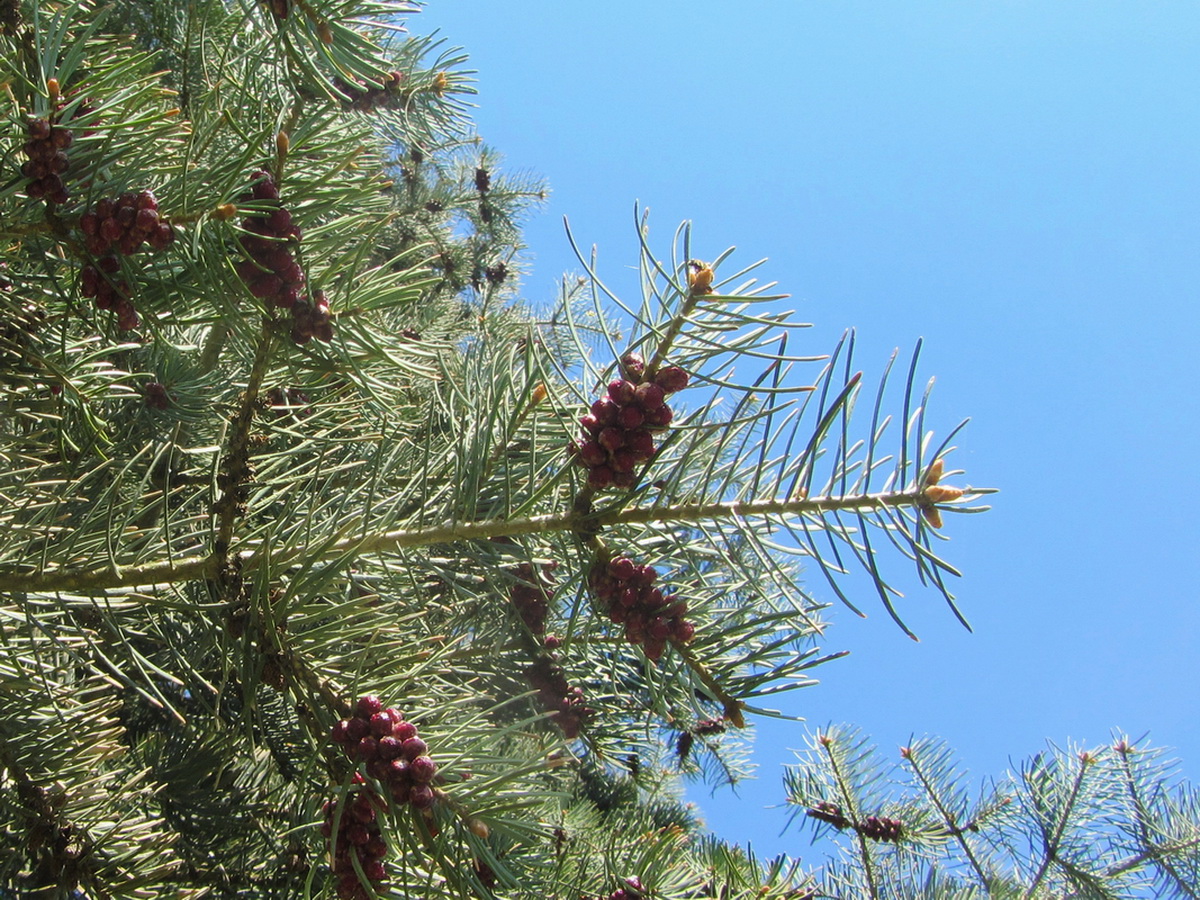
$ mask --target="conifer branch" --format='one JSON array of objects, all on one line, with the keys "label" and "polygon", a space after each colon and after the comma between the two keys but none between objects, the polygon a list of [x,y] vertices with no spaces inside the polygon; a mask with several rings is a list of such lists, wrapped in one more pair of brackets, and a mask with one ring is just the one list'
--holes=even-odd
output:
[{"label": "conifer branch", "polygon": [[[1057,821],[1051,833],[1046,833],[1045,824],[1038,821],[1043,834],[1043,858],[1024,895],[1026,900],[1035,896],[1037,890],[1052,864],[1059,861],[1059,851],[1063,837],[1069,821],[1074,812],[1089,771],[1095,764],[1095,758],[1086,751],[1078,755],[1079,769],[1072,782],[1067,799],[1062,808],[1057,811]],[[1027,779],[1031,779],[1038,766],[1036,760]]]},{"label": "conifer branch", "polygon": [[127,588],[148,587],[212,579],[220,569],[220,561],[212,556],[192,557],[179,559],[124,568],[114,567],[86,570],[81,570],[65,567],[55,567],[40,573],[21,574],[10,572],[0,574],[0,591],[13,594],[32,593],[46,594],[63,593],[95,594]]},{"label": "conifer branch", "polygon": [[[850,823],[856,823],[860,817],[856,799],[852,792],[847,773],[842,773],[838,758],[838,735],[822,734],[817,736],[817,743],[821,747],[842,800],[843,809],[851,812]],[[875,876],[870,847],[864,834],[859,828],[853,828],[859,848],[858,857],[862,864],[870,896],[874,900],[878,900],[879,895]]]},{"label": "conifer branch", "polygon": [[1132,808],[1133,824],[1137,837],[1144,850],[1108,867],[1105,874],[1111,877],[1136,869],[1148,862],[1153,862],[1164,871],[1176,890],[1189,897],[1200,897],[1173,863],[1171,857],[1183,851],[1200,846],[1200,836],[1190,840],[1167,842],[1164,846],[1155,840],[1150,830],[1151,812],[1138,786],[1131,758],[1136,750],[1122,738],[1112,749],[1118,758],[1118,765],[1124,789],[1127,791]]},{"label": "conifer branch", "polygon": [[1186,882],[1175,866],[1171,864],[1169,857],[1200,847],[1200,836],[1188,840],[1173,842],[1166,845],[1157,845],[1149,842],[1144,850],[1123,859],[1105,869],[1105,876],[1115,877],[1134,871],[1150,861],[1163,867],[1179,891],[1189,897],[1196,897],[1200,896],[1194,888]]},{"label": "conifer branch", "polygon": [[673,344],[680,334],[688,318],[692,313],[700,297],[713,293],[711,287],[713,271],[704,264],[690,260],[687,266],[695,268],[688,273],[689,289],[682,304],[659,341],[652,356],[646,363],[644,378],[651,380],[667,357]]},{"label": "conifer branch", "polygon": [[[619,524],[693,524],[711,520],[734,519],[739,520],[886,508],[920,507],[928,503],[925,488],[907,490],[784,500],[732,501],[610,509],[583,515],[575,511],[509,519],[491,519],[474,522],[446,523],[425,528],[399,529],[362,537],[337,539],[321,548],[288,547],[272,551],[265,560],[249,550],[242,550],[242,562],[247,572],[268,561],[273,568],[303,559],[307,563],[338,558],[347,554],[363,555],[444,543],[568,531],[584,533]],[[213,576],[221,564],[211,557],[193,557],[124,568],[81,571],[59,566],[40,573],[0,573],[0,590],[45,593],[60,591],[92,592],[131,587],[168,584]]]},{"label": "conifer branch", "polygon": [[902,757],[913,771],[926,795],[934,805],[945,826],[946,832],[957,840],[965,856],[979,879],[981,885],[987,886],[989,879],[966,837],[966,833],[978,827],[973,821],[961,826],[952,811],[944,804],[939,792],[928,775],[922,768],[919,753],[911,748],[904,748],[900,751]]}]

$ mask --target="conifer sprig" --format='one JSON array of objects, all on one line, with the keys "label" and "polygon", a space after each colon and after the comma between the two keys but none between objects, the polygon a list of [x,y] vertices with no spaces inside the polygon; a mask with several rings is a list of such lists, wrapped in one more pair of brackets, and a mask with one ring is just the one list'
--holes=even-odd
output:
[{"label": "conifer sprig", "polygon": [[[791,326],[787,313],[761,312],[752,304],[783,299],[768,295],[750,278],[722,295],[713,292],[723,284],[713,267],[692,259],[690,228],[681,228],[673,242],[672,268],[659,262],[649,249],[642,221],[642,305],[622,304],[575,247],[594,287],[592,297],[612,300],[634,320],[627,351],[608,341],[614,364],[584,366],[603,385],[627,352],[640,352],[649,359],[647,373],[667,359],[716,393],[676,427],[654,462],[659,481],[698,504],[717,499],[843,498],[869,490],[877,469],[891,465],[882,493],[903,497],[907,491],[926,489],[909,516],[893,508],[911,504],[882,502],[876,510],[866,503],[849,512],[837,506],[812,508],[783,526],[797,551],[816,562],[842,600],[858,611],[838,585],[837,575],[847,572],[847,555],[867,571],[890,615],[904,628],[892,601],[897,594],[882,571],[870,533],[876,530],[917,566],[919,576],[939,589],[958,615],[942,574],[957,572],[931,551],[932,526],[940,527],[939,503],[964,496],[920,480],[935,463],[940,477],[949,438],[930,456],[930,435],[922,433],[928,388],[919,405],[914,402],[917,348],[903,388],[905,429],[896,452],[888,453],[884,444],[890,419],[880,414],[892,365],[888,366],[876,392],[869,433],[862,439],[852,439],[850,419],[861,389],[862,375],[852,369],[854,339],[851,333],[837,347],[814,384],[797,384],[796,364],[815,360],[784,355]],[[593,314],[602,334],[617,334],[598,301]],[[635,495],[617,495],[615,505],[627,505]],[[761,370],[753,380],[743,374],[749,366]],[[988,492],[968,489],[967,501]],[[590,504],[586,487],[577,503]],[[570,306],[559,312],[570,323]],[[753,266],[733,276],[741,280]]]},{"label": "conifer sprig", "polygon": [[[935,896],[1000,896],[1004,897],[1101,896],[1193,896],[1197,890],[1197,843],[1200,826],[1191,786],[1168,787],[1174,765],[1160,750],[1117,734],[1110,746],[1092,749],[1048,747],[970,798],[964,774],[944,743],[923,737],[900,749],[900,764],[887,761],[853,729],[830,728],[815,736],[785,777],[788,800],[795,807],[792,822],[803,822],[841,842],[852,840],[849,863],[829,863],[820,874],[823,886],[834,895],[905,897],[902,885],[937,885]],[[879,823],[894,822],[898,840],[884,836]],[[1151,785],[1157,811],[1149,814],[1144,790]],[[1173,834],[1166,840],[1161,829],[1169,817]]]}]

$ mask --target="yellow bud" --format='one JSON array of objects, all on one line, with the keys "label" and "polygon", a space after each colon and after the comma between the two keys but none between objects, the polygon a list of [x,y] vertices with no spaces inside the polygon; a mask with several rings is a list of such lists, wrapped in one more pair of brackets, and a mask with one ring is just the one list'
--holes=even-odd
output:
[{"label": "yellow bud", "polygon": [[290,140],[287,132],[281,130],[277,133],[276,140],[276,146],[277,154],[280,160],[286,159],[290,146]]},{"label": "yellow bud", "polygon": [[49,78],[46,83],[47,91],[51,102],[56,102],[60,94],[60,86],[59,81],[55,78]]},{"label": "yellow bud", "polygon": [[226,221],[234,217],[238,211],[237,207],[231,203],[226,203],[218,206],[213,212],[213,217],[220,221]]},{"label": "yellow bud", "polygon": [[433,83],[433,90],[440,95],[446,91],[449,86],[449,79],[444,71],[436,73]]},{"label": "yellow bud", "polygon": [[473,818],[467,822],[467,826],[473,835],[481,839],[487,839],[490,834],[490,829],[486,823],[478,819]]}]

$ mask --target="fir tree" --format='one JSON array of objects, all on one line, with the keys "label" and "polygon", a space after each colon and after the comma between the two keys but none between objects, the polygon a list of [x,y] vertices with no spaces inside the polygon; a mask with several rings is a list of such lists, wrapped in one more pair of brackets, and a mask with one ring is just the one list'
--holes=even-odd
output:
[{"label": "fir tree", "polygon": [[[803,586],[801,561],[848,605],[841,575],[861,571],[902,629],[885,568],[909,565],[956,610],[946,580],[956,572],[935,550],[946,513],[982,510],[949,461],[952,439],[929,434],[916,354],[871,390],[854,364],[852,334],[825,357],[809,353],[771,291],[731,254],[695,259],[687,226],[660,252],[640,219],[642,296],[612,296],[590,258],[549,309],[518,300],[522,220],[545,188],[510,174],[469,129],[466,55],[399,27],[413,5],[395,0],[194,0],[178,3],[6,0],[0,8],[4,101],[0,305],[0,535],[0,884],[6,897],[697,897],[946,896],[991,890],[1027,896],[1117,896],[1137,879],[1195,894],[1195,804],[1127,743],[1091,756],[1039,758],[1022,781],[968,805],[942,748],[913,745],[904,758],[922,794],[887,804],[870,794],[876,771],[853,735],[822,734],[787,786],[805,819],[856,837],[858,860],[815,873],[786,858],[765,863],[708,836],[676,792],[680,771],[731,781],[744,771],[743,727],[781,691],[806,685],[821,662],[822,602]],[[1109,843],[1085,841],[1102,823]]]}]

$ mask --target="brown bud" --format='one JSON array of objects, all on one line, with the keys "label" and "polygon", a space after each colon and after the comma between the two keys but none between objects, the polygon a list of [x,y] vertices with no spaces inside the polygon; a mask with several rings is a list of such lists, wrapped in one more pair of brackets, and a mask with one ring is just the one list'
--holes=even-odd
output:
[{"label": "brown bud", "polygon": [[327,22],[323,21],[317,25],[317,30],[318,36],[321,42],[326,45],[332,45],[334,41],[334,37],[331,29]]},{"label": "brown bud", "polygon": [[930,526],[936,529],[940,529],[943,524],[942,518],[937,508],[932,505],[925,504],[920,507],[922,516]]},{"label": "brown bud", "polygon": [[690,293],[694,296],[704,295],[712,293],[713,270],[705,264],[692,259],[689,263],[688,283]]},{"label": "brown bud", "polygon": [[47,92],[52,103],[57,102],[60,94],[60,85],[58,79],[51,77],[46,82]]},{"label": "brown bud", "polygon": [[280,130],[276,136],[276,149],[278,158],[282,161],[286,159],[290,146],[290,139],[287,132]]},{"label": "brown bud", "polygon": [[964,494],[963,490],[959,488],[941,485],[932,484],[925,487],[924,494],[927,500],[932,503],[941,503],[959,499]]},{"label": "brown bud", "polygon": [[531,403],[536,405],[546,398],[548,392],[546,386],[540,382],[535,388],[532,394]]},{"label": "brown bud", "polygon": [[940,457],[927,468],[924,480],[925,486],[935,485],[939,482],[944,470],[944,460]]},{"label": "brown bud", "polygon": [[238,211],[236,205],[229,203],[218,205],[213,213],[213,217],[221,221],[225,221],[230,219],[237,215]]}]

